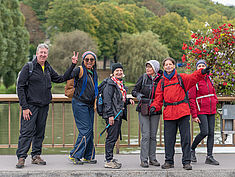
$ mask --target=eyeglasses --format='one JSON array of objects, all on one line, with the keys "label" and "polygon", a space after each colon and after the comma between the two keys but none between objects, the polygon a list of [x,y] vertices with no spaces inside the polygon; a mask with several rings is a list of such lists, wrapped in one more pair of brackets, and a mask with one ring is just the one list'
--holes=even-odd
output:
[{"label": "eyeglasses", "polygon": [[96,60],[93,58],[87,58],[83,59],[87,62],[91,61],[89,62],[94,62]]}]

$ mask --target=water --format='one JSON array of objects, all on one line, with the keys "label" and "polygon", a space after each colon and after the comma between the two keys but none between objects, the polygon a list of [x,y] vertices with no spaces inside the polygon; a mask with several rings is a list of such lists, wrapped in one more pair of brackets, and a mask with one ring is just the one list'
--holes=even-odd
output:
[{"label": "water", "polygon": [[[54,106],[54,131],[52,133],[52,109],[51,104],[49,110],[46,129],[45,135],[44,144],[52,144],[52,134],[54,133],[54,139],[54,144],[63,144],[63,126],[62,107],[62,103],[55,103]],[[74,140],[74,120],[72,112],[72,107],[70,103],[65,103],[65,133],[64,138],[65,144],[73,144]],[[11,103],[11,122],[10,120],[11,127],[11,144],[17,144],[19,135],[20,124],[19,117],[19,103]],[[0,104],[0,144],[8,144],[8,104]],[[137,106],[130,106],[130,137],[130,144],[138,144],[138,125],[139,121],[138,120],[138,115],[135,110]],[[215,144],[222,144],[221,132],[220,127],[220,121],[219,116],[217,116],[215,130]],[[128,126],[126,121],[123,121],[122,130],[122,139],[119,144],[127,144],[128,140]],[[100,132],[105,128],[104,120],[100,117],[98,117],[97,122],[97,128],[98,126],[97,134],[97,138]],[[199,126],[194,122],[194,138],[198,134],[199,130]],[[139,151],[139,148],[126,148],[125,151],[130,152],[128,153]],[[100,144],[104,144],[105,140],[105,135],[104,133],[100,140]],[[226,143],[232,144],[232,136],[228,136]],[[177,141],[176,143],[180,144],[180,136],[178,132],[177,137]],[[160,137],[159,136],[159,127],[157,135],[157,141],[159,142]],[[57,151],[64,151],[62,147]],[[77,137],[77,130],[75,127],[75,133]],[[162,135],[163,133],[163,126],[162,128]],[[204,142],[206,145],[206,138]],[[164,140],[162,139],[163,144]],[[1,148],[0,153],[1,155]]]}]

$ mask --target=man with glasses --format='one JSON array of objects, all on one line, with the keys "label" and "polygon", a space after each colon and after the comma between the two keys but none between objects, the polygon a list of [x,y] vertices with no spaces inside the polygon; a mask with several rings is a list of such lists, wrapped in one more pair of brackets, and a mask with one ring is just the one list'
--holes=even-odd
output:
[{"label": "man with glasses", "polygon": [[45,161],[40,157],[42,150],[42,145],[44,138],[47,117],[49,108],[49,104],[52,98],[51,91],[51,82],[61,83],[69,79],[74,68],[77,63],[78,59],[78,53],[72,57],[72,64],[68,70],[63,75],[59,75],[50,65],[47,61],[48,56],[49,48],[47,44],[39,44],[36,51],[36,58],[33,59],[32,64],[33,69],[30,74],[30,64],[28,63],[23,67],[20,73],[18,81],[17,90],[18,95],[20,104],[22,108],[20,134],[18,144],[18,148],[16,154],[18,158],[18,162],[16,165],[17,168],[20,168],[24,167],[26,157],[32,142],[32,150],[31,154],[32,158],[32,164],[46,165],[46,161]]}]

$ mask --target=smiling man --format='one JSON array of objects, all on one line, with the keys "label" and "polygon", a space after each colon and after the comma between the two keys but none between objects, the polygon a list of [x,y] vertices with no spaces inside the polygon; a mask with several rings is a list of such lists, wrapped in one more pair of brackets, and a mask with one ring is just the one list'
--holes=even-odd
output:
[{"label": "smiling man", "polygon": [[[21,168],[24,167],[26,157],[32,142],[32,150],[31,154],[32,158],[32,164],[46,165],[46,161],[42,160],[40,156],[42,151],[42,143],[44,139],[45,130],[47,117],[49,108],[49,104],[52,98],[51,91],[51,82],[60,83],[70,79],[70,76],[76,64],[77,64],[78,56],[75,56],[75,51],[72,60],[72,64],[68,70],[66,71],[64,75],[59,75],[53,69],[47,61],[48,56],[49,48],[47,44],[39,44],[36,51],[36,57],[33,61],[26,64],[22,69],[20,73],[18,82],[17,91],[19,99],[20,106],[22,107],[21,122],[20,134],[18,144],[18,148],[16,154],[18,158],[18,162],[16,165],[17,168]],[[30,65],[32,65],[33,71],[30,70]]]}]

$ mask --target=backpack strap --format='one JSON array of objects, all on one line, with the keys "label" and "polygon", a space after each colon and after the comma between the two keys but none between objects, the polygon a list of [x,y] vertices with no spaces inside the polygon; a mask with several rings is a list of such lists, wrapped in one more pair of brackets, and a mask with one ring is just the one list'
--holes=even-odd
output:
[{"label": "backpack strap", "polygon": [[83,76],[84,70],[83,72],[83,67],[81,66],[79,66],[80,69],[78,79],[74,78],[74,89],[77,85],[79,79],[80,80]]},{"label": "backpack strap", "polygon": [[148,77],[146,73],[144,73],[142,79],[141,91],[141,93],[143,89],[145,84],[146,84],[147,78]]},{"label": "backpack strap", "polygon": [[28,62],[29,68],[29,78],[32,74],[33,70],[33,63],[32,62]]}]

